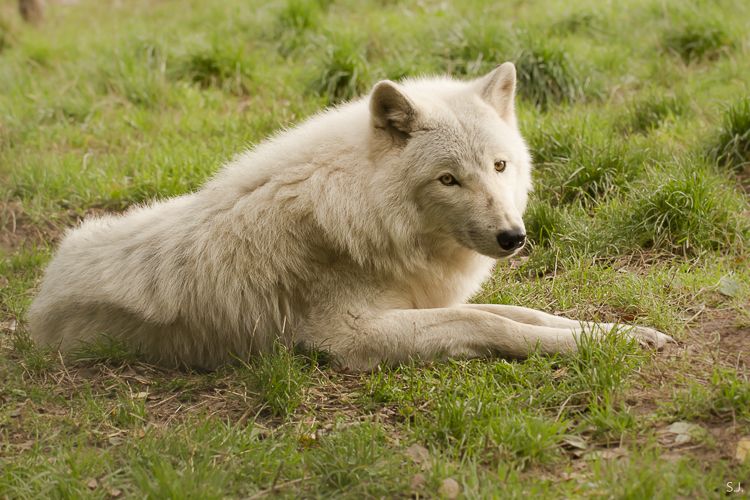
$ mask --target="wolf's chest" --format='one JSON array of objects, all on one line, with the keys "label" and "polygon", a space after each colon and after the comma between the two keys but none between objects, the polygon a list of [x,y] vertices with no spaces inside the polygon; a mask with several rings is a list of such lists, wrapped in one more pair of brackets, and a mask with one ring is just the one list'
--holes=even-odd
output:
[{"label": "wolf's chest", "polygon": [[413,308],[430,308],[447,307],[464,303],[480,289],[483,282],[489,277],[495,264],[494,260],[472,252],[471,254],[463,255],[451,260],[442,260],[433,262],[421,272],[410,275],[403,280],[400,288],[408,295],[407,299]]}]

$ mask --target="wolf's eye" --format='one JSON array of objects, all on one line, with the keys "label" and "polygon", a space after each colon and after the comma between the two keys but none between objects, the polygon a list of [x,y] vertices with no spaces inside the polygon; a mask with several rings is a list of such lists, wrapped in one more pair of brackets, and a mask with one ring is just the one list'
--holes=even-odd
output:
[{"label": "wolf's eye", "polygon": [[451,186],[456,185],[458,184],[457,180],[450,174],[443,174],[440,178],[439,176],[439,181],[443,184],[447,186]]},{"label": "wolf's eye", "polygon": [[504,160],[496,160],[494,163],[494,167],[497,172],[501,172],[505,171],[507,162]]}]

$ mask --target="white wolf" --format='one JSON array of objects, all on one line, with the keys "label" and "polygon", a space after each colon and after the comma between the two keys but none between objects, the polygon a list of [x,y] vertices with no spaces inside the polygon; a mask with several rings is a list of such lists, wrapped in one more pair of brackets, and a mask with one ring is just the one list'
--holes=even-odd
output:
[{"label": "white wolf", "polygon": [[[226,166],[198,192],[133,209],[124,215],[92,219],[68,233],[47,270],[41,289],[30,311],[30,330],[35,341],[68,350],[104,334],[128,343],[153,362],[207,368],[269,350],[276,341],[327,350],[342,369],[367,370],[382,362],[396,363],[411,358],[473,357],[494,354],[521,358],[536,349],[548,353],[574,350],[584,327],[603,334],[616,325],[591,325],[520,307],[464,303],[490,274],[496,259],[513,255],[526,241],[522,216],[531,186],[531,158],[517,127],[514,103],[516,76],[514,65],[506,62],[484,77],[469,82],[438,78],[378,82],[368,97],[319,114],[297,128],[279,134]],[[635,327],[627,332],[639,340],[660,347],[671,338],[650,328]]]}]

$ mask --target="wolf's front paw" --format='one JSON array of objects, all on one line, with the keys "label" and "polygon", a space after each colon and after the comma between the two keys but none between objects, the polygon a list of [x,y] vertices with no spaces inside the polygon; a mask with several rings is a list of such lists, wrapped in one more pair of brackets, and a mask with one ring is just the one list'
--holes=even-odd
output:
[{"label": "wolf's front paw", "polygon": [[628,333],[636,339],[642,346],[653,347],[659,350],[663,349],[668,343],[676,343],[676,341],[670,336],[648,327],[634,326]]}]

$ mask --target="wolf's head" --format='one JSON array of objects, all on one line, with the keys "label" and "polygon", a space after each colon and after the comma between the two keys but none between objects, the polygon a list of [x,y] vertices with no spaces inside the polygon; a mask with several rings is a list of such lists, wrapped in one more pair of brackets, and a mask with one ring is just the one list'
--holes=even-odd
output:
[{"label": "wolf's head", "polygon": [[407,81],[400,85],[387,80],[376,84],[370,96],[373,150],[379,166],[373,177],[386,199],[400,198],[398,206],[411,211],[409,219],[422,232],[438,237],[445,237],[484,255],[496,258],[509,256],[521,248],[525,241],[525,229],[522,219],[531,185],[531,158],[517,127],[514,103],[516,72],[512,63],[504,63],[486,76],[467,82],[444,79],[426,79]]}]

